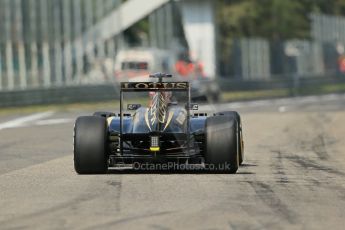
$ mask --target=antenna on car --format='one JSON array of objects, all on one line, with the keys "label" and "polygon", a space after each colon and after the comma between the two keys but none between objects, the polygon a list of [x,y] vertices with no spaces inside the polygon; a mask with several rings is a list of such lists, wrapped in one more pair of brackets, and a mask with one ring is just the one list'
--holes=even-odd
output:
[{"label": "antenna on car", "polygon": [[149,77],[154,78],[158,78],[158,82],[162,82],[162,79],[166,77],[171,78],[172,76],[172,74],[160,73],[159,71],[158,73],[150,74]]}]

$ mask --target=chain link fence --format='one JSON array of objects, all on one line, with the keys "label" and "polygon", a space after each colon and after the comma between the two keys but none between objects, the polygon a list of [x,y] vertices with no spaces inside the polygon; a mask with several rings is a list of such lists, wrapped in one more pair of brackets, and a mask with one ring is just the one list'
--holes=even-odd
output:
[{"label": "chain link fence", "polygon": [[247,38],[235,39],[232,44],[231,53],[225,63],[226,68],[222,68],[221,76],[228,79],[238,79],[246,81],[251,80],[256,80],[289,79],[309,77],[327,77],[334,76],[345,77],[345,18],[325,15],[311,14],[311,29],[310,40],[302,40],[294,39],[283,41],[271,41],[260,38]]},{"label": "chain link fence", "polygon": [[341,66],[344,56],[342,52],[339,52],[339,43],[323,42],[306,40],[270,41],[258,38],[238,39],[233,42],[232,51],[229,59],[227,63],[228,67],[222,74],[222,78],[237,79],[245,81],[252,80],[262,80],[266,81],[272,79],[293,78],[296,74],[300,77],[318,77],[323,76],[325,77],[337,75],[341,78],[345,73]]}]

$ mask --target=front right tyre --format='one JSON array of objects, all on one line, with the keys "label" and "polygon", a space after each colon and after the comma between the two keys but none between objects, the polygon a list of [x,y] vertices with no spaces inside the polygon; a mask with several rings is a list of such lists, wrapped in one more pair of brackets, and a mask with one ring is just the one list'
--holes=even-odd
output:
[{"label": "front right tyre", "polygon": [[237,120],[238,126],[238,133],[239,139],[238,137],[239,155],[239,161],[240,165],[242,165],[244,158],[244,148],[243,133],[242,126],[241,117],[238,112],[234,111],[223,111],[215,114],[216,116],[219,115],[233,116]]},{"label": "front right tyre", "polygon": [[206,141],[205,162],[209,170],[214,170],[217,172],[221,172],[236,173],[239,167],[240,162],[238,140],[239,136],[238,135],[238,123],[234,116],[224,115],[217,116],[209,117],[206,120]]},{"label": "front right tyre", "polygon": [[106,173],[108,168],[108,159],[106,151],[107,129],[106,118],[98,116],[82,116],[77,119],[75,123],[74,132],[74,165],[75,169],[78,174],[95,174]]}]

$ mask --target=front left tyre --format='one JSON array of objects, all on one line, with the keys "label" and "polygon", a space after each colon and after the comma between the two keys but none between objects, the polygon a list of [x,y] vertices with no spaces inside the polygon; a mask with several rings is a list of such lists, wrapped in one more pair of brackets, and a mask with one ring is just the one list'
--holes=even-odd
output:
[{"label": "front left tyre", "polygon": [[95,174],[106,173],[108,168],[108,157],[106,152],[107,130],[106,118],[98,116],[82,116],[77,119],[75,123],[74,132],[74,165],[75,169],[78,174]]}]

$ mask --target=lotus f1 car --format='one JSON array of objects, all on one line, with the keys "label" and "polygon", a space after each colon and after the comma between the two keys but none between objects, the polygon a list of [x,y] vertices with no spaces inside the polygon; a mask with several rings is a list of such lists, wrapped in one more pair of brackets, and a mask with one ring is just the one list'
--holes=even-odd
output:
[{"label": "lotus f1 car", "polygon": [[[234,111],[219,112],[209,116],[205,113],[195,112],[199,105],[190,103],[190,86],[188,82],[164,82],[163,79],[172,75],[159,73],[149,76],[158,80],[150,82],[122,82],[120,93],[120,110],[118,114],[110,112],[97,112],[92,116],[82,116],[77,118],[74,128],[74,164],[76,172],[80,174],[106,173],[109,167],[115,167],[121,165],[147,164],[147,162],[154,164],[173,163],[179,165],[200,165],[206,169],[231,173],[236,173],[244,158],[241,119],[239,114]],[[149,98],[142,104],[129,103],[125,106],[126,100],[143,102],[143,98]]]}]

